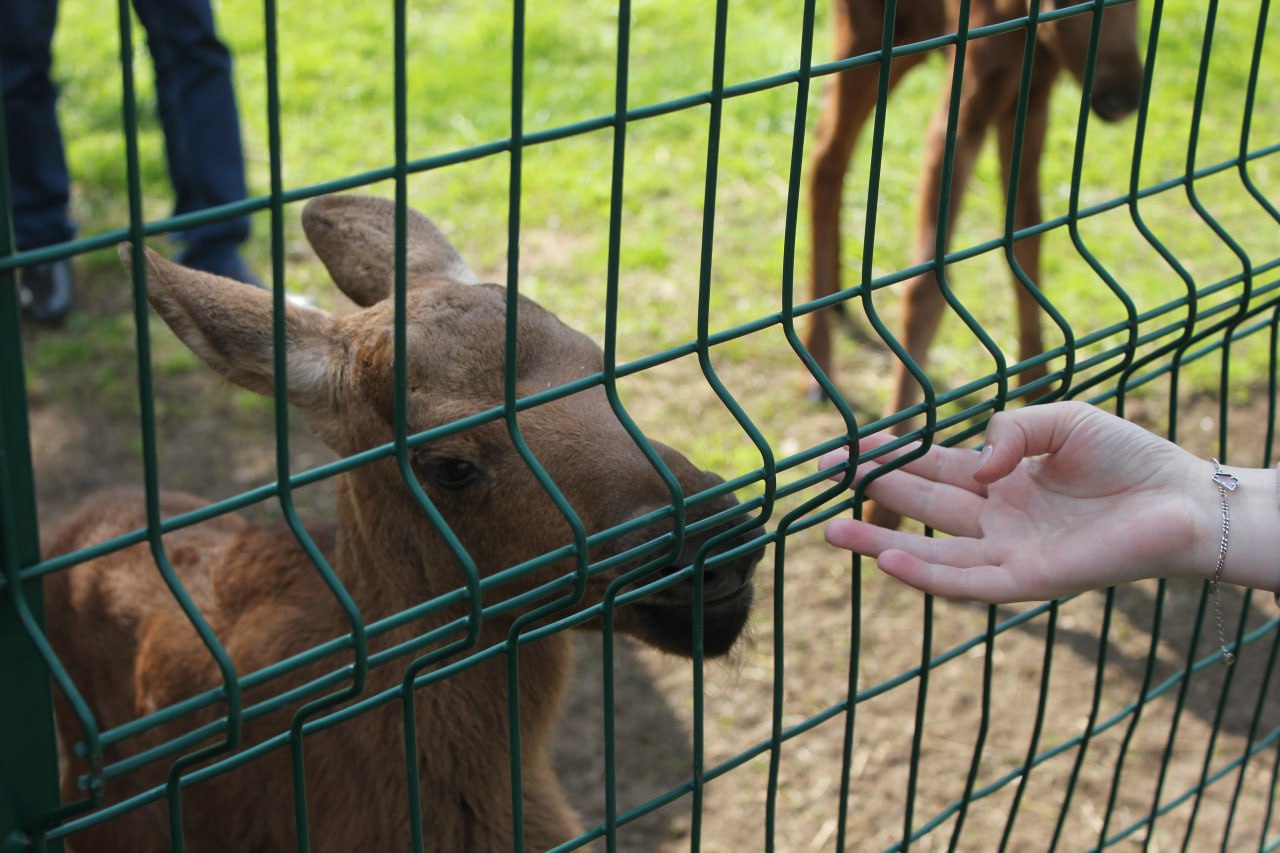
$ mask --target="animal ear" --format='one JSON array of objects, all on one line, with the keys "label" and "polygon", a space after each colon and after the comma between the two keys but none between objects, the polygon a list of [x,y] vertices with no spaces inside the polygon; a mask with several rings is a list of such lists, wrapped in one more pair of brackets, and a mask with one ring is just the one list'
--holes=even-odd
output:
[{"label": "animal ear", "polygon": [[[144,247],[150,304],[185,344],[219,374],[241,386],[263,394],[272,394],[274,387],[272,313],[272,294],[261,288],[178,265]],[[336,322],[330,315],[317,309],[285,303],[287,386],[290,399],[302,409],[315,413],[326,412],[334,407],[336,363],[340,349],[336,340]],[[118,250],[127,270],[132,271],[131,243],[122,243]]]},{"label": "animal ear", "polygon": [[[356,304],[366,307],[390,297],[394,283],[395,243],[395,204],[390,200],[358,195],[332,195],[313,199],[305,207],[301,218],[305,233],[335,282]],[[407,272],[411,277],[446,278],[465,283],[476,283],[478,279],[440,230],[427,217],[409,208],[406,212],[406,240]]]}]

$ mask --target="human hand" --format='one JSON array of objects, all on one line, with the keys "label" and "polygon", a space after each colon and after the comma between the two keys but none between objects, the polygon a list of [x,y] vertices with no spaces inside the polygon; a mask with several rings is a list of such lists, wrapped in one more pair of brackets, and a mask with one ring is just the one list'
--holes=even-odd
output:
[{"label": "human hand", "polygon": [[[1144,429],[1087,404],[1063,402],[995,414],[988,427],[984,451],[934,446],[922,457],[869,483],[866,494],[882,505],[952,536],[930,538],[844,518],[830,522],[825,531],[829,543],[875,558],[880,569],[918,589],[948,597],[998,603],[1048,599],[1148,577],[1211,576],[1218,549],[1217,501],[1211,465]],[[908,453],[909,447],[857,468],[858,482],[891,458]],[[863,451],[892,442],[893,436],[879,435],[862,440]],[[822,468],[838,464],[848,453],[836,450],[819,461]]]}]

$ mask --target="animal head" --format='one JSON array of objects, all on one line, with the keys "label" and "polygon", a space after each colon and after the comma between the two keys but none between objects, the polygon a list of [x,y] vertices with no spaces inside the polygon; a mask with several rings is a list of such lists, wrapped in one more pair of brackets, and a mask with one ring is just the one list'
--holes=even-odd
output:
[{"label": "animal head", "polygon": [[[395,210],[392,202],[360,196],[330,196],[311,201],[302,215],[305,232],[335,282],[360,309],[341,317],[290,302],[284,309],[288,398],[315,433],[342,456],[388,444],[395,436],[394,311],[393,305]],[[498,285],[481,283],[444,236],[425,216],[407,211],[406,418],[409,436],[503,405],[508,293]],[[522,455],[506,419],[498,417],[410,448],[411,473],[473,559],[481,575],[490,575],[573,543],[571,527]],[[599,384],[517,413],[518,436],[560,490],[589,536],[671,505],[673,493],[621,423]],[[202,360],[230,381],[263,394],[273,393],[272,298],[264,290],[182,267],[148,251],[149,298],[159,315]],[[392,604],[398,607],[461,587],[464,574],[404,480],[395,459],[385,458],[350,471],[340,489],[340,537],[360,548],[399,555],[364,554],[357,572],[396,572],[384,582],[404,591]],[[527,298],[518,298],[515,391],[520,398],[596,375],[603,367],[600,347]],[[704,643],[709,654],[727,652],[745,624],[751,600],[750,579],[760,552],[756,550],[704,569]],[[616,613],[616,627],[671,651],[688,653],[692,645],[692,580],[686,578]],[[654,448],[687,498],[723,482],[656,441]],[[628,533],[590,551],[591,561],[615,556],[671,530],[669,521]],[[508,598],[573,570],[570,558],[498,587],[494,598]],[[733,509],[738,501],[726,494],[689,508],[690,524]],[[710,536],[742,518],[686,540],[684,551],[664,571],[687,566]],[[610,580],[642,560],[592,577],[586,603],[600,599]],[[740,536],[725,547],[747,544]]]},{"label": "animal head", "polygon": [[[1136,110],[1140,103],[1144,71],[1137,45],[1138,19],[1136,1],[1125,5],[1109,6],[1104,10],[1098,45],[1091,100],[1091,107],[1098,116],[1106,121],[1118,121]],[[1061,64],[1080,82],[1084,79],[1094,13],[1081,13],[1041,26],[1041,40],[1050,49]],[[1086,0],[1053,0],[1052,7],[1057,9],[1084,4]]]}]

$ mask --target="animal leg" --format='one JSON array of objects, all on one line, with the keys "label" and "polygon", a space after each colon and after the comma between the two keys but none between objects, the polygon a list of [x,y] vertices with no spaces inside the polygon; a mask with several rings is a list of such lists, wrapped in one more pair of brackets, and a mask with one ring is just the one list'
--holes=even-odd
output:
[{"label": "animal leg", "polygon": [[[1042,68],[1044,63],[1037,62],[1027,109],[1013,219],[1014,230],[1020,230],[1040,223],[1043,219],[1039,167],[1046,138],[1049,100],[1056,68]],[[1017,307],[1019,352],[1019,361],[1025,361],[1042,353],[1044,348],[1041,324],[1041,308],[1022,280],[1015,273],[1013,281]],[[1014,255],[1018,265],[1029,281],[1039,287],[1041,275],[1040,256],[1041,237],[1037,233],[1014,242]],[[1011,108],[999,120],[999,152],[1007,192],[1012,166],[1016,114]],[[1019,375],[1019,385],[1023,386],[1042,379],[1047,373],[1044,363],[1023,370]]]},{"label": "animal leg", "polygon": [[[840,290],[841,245],[841,205],[844,183],[853,149],[859,134],[876,104],[880,65],[874,64],[836,74],[827,88],[809,175],[809,219],[811,232],[810,299],[816,300]],[[853,4],[840,0],[836,5],[836,55],[845,58],[861,55],[879,50],[883,23],[862,7],[850,8]],[[832,347],[830,325],[832,309],[809,313],[805,346],[828,377],[833,377]],[[890,90],[899,83],[907,71],[922,60],[922,55],[895,59],[891,67]],[[815,384],[810,396],[821,394]]]},{"label": "animal leg", "polygon": [[[938,247],[939,201],[941,197],[950,94],[944,91],[930,124],[918,199],[917,232],[913,263],[926,263],[935,259]],[[922,368],[926,362],[928,349],[938,329],[945,305],[936,270],[917,275],[903,285],[899,340],[912,360]],[[967,92],[957,118],[956,138],[946,219],[948,230],[954,227],[960,211],[961,201],[971,175],[991,115],[980,97],[970,97]],[[922,389],[903,361],[895,363],[891,400],[886,413],[890,415],[904,410],[919,401]],[[902,421],[894,427],[897,434],[905,434],[910,428],[910,421]]]},{"label": "animal leg", "polygon": [[[946,136],[949,120],[950,90],[943,93],[930,124],[918,202],[917,236],[913,263],[929,262],[936,256],[939,224],[939,211],[946,151]],[[913,361],[923,369],[928,349],[938,329],[945,305],[936,270],[916,276],[904,284],[900,318],[899,341]],[[962,104],[957,118],[956,137],[946,220],[949,231],[957,219],[963,194],[971,175],[988,123],[990,114],[979,84],[974,92],[962,92]],[[894,366],[890,401],[886,412],[890,415],[905,410],[920,399],[922,389],[903,361],[898,360]],[[874,502],[867,510],[867,520],[882,527],[895,528],[900,525],[901,516]],[[892,429],[895,434],[904,435],[912,428],[912,420],[899,421]]]}]

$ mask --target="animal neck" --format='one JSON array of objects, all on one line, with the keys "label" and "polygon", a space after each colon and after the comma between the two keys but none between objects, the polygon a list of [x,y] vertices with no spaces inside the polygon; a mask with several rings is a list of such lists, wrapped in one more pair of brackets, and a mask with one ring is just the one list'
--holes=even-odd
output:
[{"label": "animal neck", "polygon": [[[374,483],[349,474],[338,481],[338,539],[333,568],[358,606],[367,624],[461,589],[466,581],[463,569],[437,536],[429,532],[421,516],[389,510],[390,498],[376,493]],[[571,647],[567,635],[561,633],[517,646],[522,731],[536,743],[543,742],[565,686],[571,662]],[[506,653],[466,672],[434,683],[432,692],[464,692],[451,707],[470,709],[472,731],[483,720],[482,728],[506,730],[508,706]],[[371,652],[422,636],[467,616],[467,602],[459,600],[456,604],[433,611],[371,642]],[[505,644],[514,621],[511,616],[484,619],[475,645],[441,662],[449,664],[463,655]],[[420,655],[454,642],[463,634],[458,631],[415,653]],[[385,668],[398,679],[404,667],[393,664]]]},{"label": "animal neck", "polygon": [[[509,849],[512,843],[510,777],[512,712],[518,714],[525,814],[534,820],[526,825],[526,844],[532,849],[545,849],[576,834],[578,822],[564,798],[551,766],[549,751],[552,730],[572,667],[569,636],[563,631],[482,659],[457,672],[419,687],[413,695],[420,784],[425,812],[445,815],[461,803],[477,819],[435,827],[444,849]],[[369,622],[462,587],[464,574],[440,543],[416,541],[411,532],[425,528],[421,517],[394,519],[358,479],[349,477],[339,485],[339,535],[334,567]],[[467,614],[462,603],[435,612],[371,641],[371,652],[422,636]],[[513,619],[484,619],[475,645],[424,668],[423,675],[469,655],[505,645]],[[452,643],[462,634],[457,631],[430,646],[377,669],[370,686],[374,692],[401,683],[410,659]],[[515,702],[510,695],[513,656],[517,680]]]},{"label": "animal neck", "polygon": [[[398,502],[379,492],[373,478],[358,470],[337,479],[337,513],[338,529],[334,570],[368,622],[384,618],[416,604],[447,592],[432,565],[434,551],[421,518],[412,518]],[[394,463],[380,462],[376,466],[389,466]],[[450,588],[462,585],[460,580]]]}]

